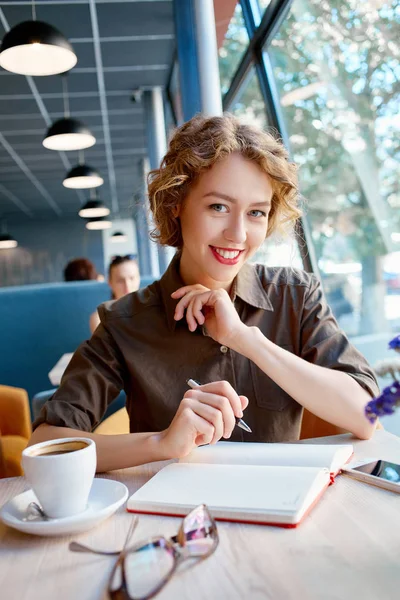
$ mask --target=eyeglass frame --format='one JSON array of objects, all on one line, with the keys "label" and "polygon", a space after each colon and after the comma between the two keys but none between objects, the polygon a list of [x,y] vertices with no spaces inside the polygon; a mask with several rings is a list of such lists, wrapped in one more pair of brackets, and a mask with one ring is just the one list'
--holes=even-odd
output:
[{"label": "eyeglass frame", "polygon": [[[206,559],[214,553],[219,544],[219,537],[216,523],[206,505],[202,504],[194,508],[183,518],[177,534],[169,538],[162,536],[156,536],[140,541],[134,545],[122,550],[115,564],[110,576],[108,584],[108,595],[111,600],[149,600],[158,594],[163,587],[171,580],[179,565],[184,561],[192,558],[200,561]],[[128,554],[139,551],[156,542],[162,542],[161,546],[171,551],[173,559],[173,565],[167,576],[147,595],[134,598],[129,594],[125,572],[125,558]],[[207,553],[200,555],[187,555],[177,548],[184,549],[187,541],[187,536],[189,532],[185,534],[183,528],[185,519],[201,507],[204,508],[210,521],[210,525],[208,536],[213,538],[214,543]],[[121,568],[121,585],[116,589],[111,589],[112,583],[118,568]]]}]

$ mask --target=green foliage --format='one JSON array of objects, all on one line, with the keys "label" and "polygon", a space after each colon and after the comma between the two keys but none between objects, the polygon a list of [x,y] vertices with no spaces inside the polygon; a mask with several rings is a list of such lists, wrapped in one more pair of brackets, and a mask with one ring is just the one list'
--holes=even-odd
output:
[{"label": "green foliage", "polygon": [[[267,51],[272,62],[275,78],[282,104],[281,108],[289,135],[292,155],[300,168],[301,191],[307,200],[307,210],[320,256],[324,256],[325,246],[335,230],[348,239],[346,248],[352,248],[352,260],[361,260],[366,256],[384,254],[397,248],[393,244],[390,248],[390,232],[400,231],[400,47],[400,6],[397,0],[372,0],[361,2],[357,0],[294,0],[289,14]],[[224,57],[220,64],[225,90],[243,52],[243,22],[241,11],[236,10],[223,48]],[[242,112],[253,112],[254,118],[260,120],[262,101],[254,73],[235,108]],[[377,214],[385,222],[381,227],[376,224]],[[337,260],[348,260],[349,256],[344,252]],[[348,225],[343,226],[343,213]]]}]

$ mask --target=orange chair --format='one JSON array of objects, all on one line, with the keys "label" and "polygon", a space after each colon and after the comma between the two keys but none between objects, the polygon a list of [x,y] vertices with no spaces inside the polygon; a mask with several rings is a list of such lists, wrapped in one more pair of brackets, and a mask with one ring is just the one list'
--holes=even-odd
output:
[{"label": "orange chair", "polygon": [[[330,423],[318,417],[304,408],[300,434],[300,439],[306,439],[349,433],[348,431]],[[384,429],[381,423],[378,420],[377,429]]]},{"label": "orange chair", "polygon": [[111,415],[103,421],[98,425],[94,432],[99,434],[108,435],[127,434],[130,430],[129,421],[129,417],[125,406]]},{"label": "orange chair", "polygon": [[27,444],[32,432],[29,405],[28,394],[24,389],[0,385],[0,478],[18,476],[23,475],[21,460],[22,452]]}]

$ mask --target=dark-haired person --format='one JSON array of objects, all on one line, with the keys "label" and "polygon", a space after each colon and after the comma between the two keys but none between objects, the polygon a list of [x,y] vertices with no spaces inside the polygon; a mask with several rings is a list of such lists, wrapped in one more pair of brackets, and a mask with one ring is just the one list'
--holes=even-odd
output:
[{"label": "dark-haired person", "polygon": [[94,264],[90,260],[86,258],[77,258],[72,260],[68,263],[64,269],[64,280],[67,282],[75,281],[94,280],[99,280],[99,275]]},{"label": "dark-haired person", "polygon": [[[130,293],[137,291],[140,285],[140,276],[138,264],[133,255],[127,255],[123,256],[116,256],[111,260],[108,271],[108,283],[112,292],[112,299],[117,300]],[[89,324],[92,334],[100,323],[100,319],[97,310],[90,316]]]},{"label": "dark-haired person", "polygon": [[[100,308],[101,323],[90,340],[79,346],[65,373],[61,385],[35,422],[31,443],[54,438],[85,435],[96,440],[99,471],[122,468],[159,460],[186,456],[194,447],[224,438],[238,441],[277,442],[298,440],[303,409],[364,439],[370,438],[375,428],[365,417],[364,406],[379,391],[372,370],[338,327],[316,277],[301,270],[250,265],[249,261],[265,239],[282,225],[295,222],[299,216],[296,166],[289,162],[286,148],[271,135],[241,122],[231,115],[210,118],[196,116],[177,130],[159,169],[149,174],[149,200],[160,243],[176,247],[178,251],[160,281]],[[130,426],[130,434],[102,436],[90,433],[102,417],[108,405],[121,388],[126,391]],[[235,426],[235,417],[241,417],[245,409],[244,419],[254,433],[247,433]],[[200,388],[187,390],[188,377],[201,382]]]}]

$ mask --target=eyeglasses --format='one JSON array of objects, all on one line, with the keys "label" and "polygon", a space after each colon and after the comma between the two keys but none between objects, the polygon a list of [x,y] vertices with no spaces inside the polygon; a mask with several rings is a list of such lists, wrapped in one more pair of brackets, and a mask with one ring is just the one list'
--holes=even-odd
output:
[{"label": "eyeglasses", "polygon": [[[156,595],[169,581],[180,564],[187,559],[203,560],[211,555],[217,548],[219,540],[216,524],[205,504],[194,508],[183,520],[177,535],[168,539],[163,536],[155,537],[140,542],[128,548],[129,535],[111,574],[108,587],[108,593],[111,600],[148,600]],[[74,542],[69,545],[71,550],[97,552]],[[102,554],[116,554],[103,552]]]},{"label": "eyeglasses", "polygon": [[112,600],[147,600],[155,596],[169,581],[178,567],[184,560],[191,559],[203,560],[212,554],[217,548],[219,541],[216,524],[209,511],[205,505],[200,505],[188,514],[183,520],[177,535],[168,539],[163,536],[152,538],[145,543],[141,542],[121,553],[112,573],[109,584],[109,595]]}]

